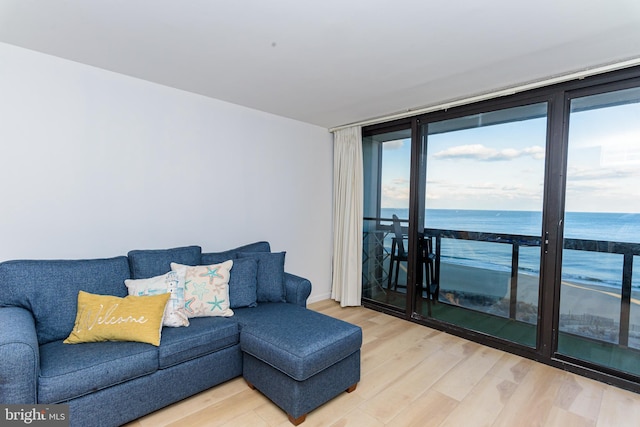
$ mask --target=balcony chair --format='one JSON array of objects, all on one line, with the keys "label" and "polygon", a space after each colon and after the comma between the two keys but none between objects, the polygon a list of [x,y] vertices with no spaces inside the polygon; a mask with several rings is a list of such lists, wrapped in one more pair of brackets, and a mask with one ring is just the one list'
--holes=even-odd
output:
[{"label": "balcony chair", "polygon": [[[420,273],[419,279],[427,293],[427,297],[437,301],[438,290],[438,286],[435,280],[435,255],[432,250],[432,245],[431,238],[426,238],[420,237],[419,253]],[[404,241],[408,237],[403,234],[401,224],[397,215],[393,214],[393,230],[394,236],[392,240],[389,275],[387,288],[390,289],[393,281],[393,291],[397,290],[400,264],[402,262],[408,262],[408,252],[405,250]],[[426,284],[422,279],[426,277]]]}]

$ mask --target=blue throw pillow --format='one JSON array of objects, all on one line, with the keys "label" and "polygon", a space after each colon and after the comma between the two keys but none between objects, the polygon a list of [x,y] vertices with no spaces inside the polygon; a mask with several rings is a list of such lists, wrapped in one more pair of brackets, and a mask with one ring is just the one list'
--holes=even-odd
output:
[{"label": "blue throw pillow", "polygon": [[258,261],[253,258],[246,258],[244,259],[237,259],[233,261],[233,265],[230,273],[229,288],[229,296],[230,308],[251,307],[257,306],[257,281]]},{"label": "blue throw pillow", "polygon": [[274,253],[258,252],[240,252],[237,254],[239,259],[248,258],[252,258],[258,260],[257,283],[257,302],[285,302],[284,283],[285,277],[284,272],[285,252]]},{"label": "blue throw pillow", "polygon": [[239,252],[270,252],[270,244],[265,241],[260,241],[242,246],[222,252],[208,253],[203,253],[201,257],[201,265],[208,265],[220,263],[232,259],[236,259]]},{"label": "blue throw pillow", "polygon": [[171,271],[171,263],[173,262],[184,265],[193,266],[200,264],[201,256],[201,246],[189,246],[183,247],[167,249],[139,250],[133,250],[128,253],[128,256],[132,279],[144,279],[159,276]]}]

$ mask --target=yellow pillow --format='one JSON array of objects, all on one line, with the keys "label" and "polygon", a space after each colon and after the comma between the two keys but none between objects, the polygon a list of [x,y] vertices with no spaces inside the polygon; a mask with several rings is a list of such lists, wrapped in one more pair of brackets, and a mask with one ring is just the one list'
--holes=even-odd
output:
[{"label": "yellow pillow", "polygon": [[163,315],[167,302],[170,297],[169,293],[150,296],[128,296],[124,298],[112,296],[91,294],[80,290],[78,297],[78,309],[74,327],[70,335],[63,342],[67,344],[108,341],[134,341],[152,344],[156,346],[160,344]]}]

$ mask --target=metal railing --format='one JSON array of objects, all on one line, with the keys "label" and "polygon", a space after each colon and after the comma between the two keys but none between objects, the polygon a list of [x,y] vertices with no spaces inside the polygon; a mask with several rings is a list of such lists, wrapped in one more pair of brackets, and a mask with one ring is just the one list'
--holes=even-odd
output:
[{"label": "metal railing", "polygon": [[565,238],[562,246],[566,250],[572,250],[605,253],[618,254],[623,256],[623,261],[621,283],[621,300],[618,342],[620,346],[628,346],[629,341],[631,300],[633,269],[633,256],[640,256],[640,244],[620,242],[592,240]]},{"label": "metal railing", "polygon": [[509,309],[509,318],[516,319],[519,260],[520,247],[526,247],[541,246],[541,237],[520,235],[464,231],[426,228],[424,231],[425,238],[429,237],[435,239],[435,272],[436,282],[440,283],[440,266],[442,242],[443,238],[505,244],[511,244],[511,263]]},{"label": "metal railing", "polygon": [[[440,284],[440,265],[442,253],[442,239],[450,239],[506,244],[511,245],[511,261],[509,311],[509,318],[516,319],[519,262],[520,248],[525,247],[540,247],[543,241],[543,237],[524,235],[424,228],[424,238],[430,238],[435,240],[434,250],[435,254],[435,282]],[[640,244],[608,241],[568,238],[564,238],[562,249],[580,251],[619,254],[623,256],[623,261],[621,283],[621,302],[619,328],[619,345],[627,347],[629,339],[631,298],[633,270],[633,256],[640,256]],[[384,264],[390,255],[389,250],[385,246],[384,241],[392,233],[391,226],[381,224],[393,222],[391,218],[363,218],[367,221],[375,221],[375,225],[364,232],[363,239],[370,239],[369,244],[365,248],[368,252],[363,258],[363,264],[375,257],[376,280],[374,284],[383,288],[384,281],[388,278],[388,272]],[[378,249],[371,246],[371,237],[375,236],[375,245],[379,245]]]}]

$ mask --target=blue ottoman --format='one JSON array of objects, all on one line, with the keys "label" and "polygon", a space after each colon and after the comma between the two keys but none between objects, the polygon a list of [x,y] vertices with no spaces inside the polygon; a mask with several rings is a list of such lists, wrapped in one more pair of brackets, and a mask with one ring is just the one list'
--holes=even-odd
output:
[{"label": "blue ottoman", "polygon": [[350,392],[354,390],[360,379],[360,350],[362,342],[362,331],[358,326],[291,304],[273,304],[272,315],[266,316],[261,312],[260,322],[248,322],[242,326],[240,342],[243,353],[243,375],[250,387],[260,391],[288,414],[289,420],[295,425],[302,423],[309,412],[345,391]]}]

